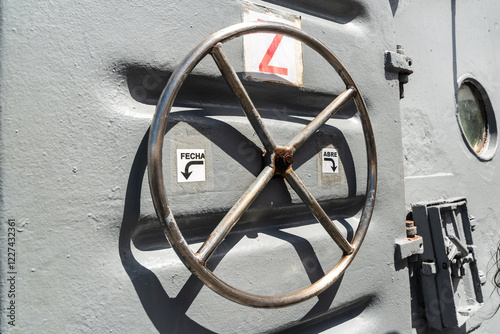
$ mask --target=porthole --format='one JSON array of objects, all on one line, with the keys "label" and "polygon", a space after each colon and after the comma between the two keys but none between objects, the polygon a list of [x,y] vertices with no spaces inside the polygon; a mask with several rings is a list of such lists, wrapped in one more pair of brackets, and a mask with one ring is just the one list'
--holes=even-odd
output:
[{"label": "porthole", "polygon": [[457,119],[465,142],[470,151],[478,158],[484,161],[491,160],[496,152],[497,142],[497,131],[496,122],[491,103],[483,87],[475,80],[469,77],[465,77],[460,81],[457,96]]}]

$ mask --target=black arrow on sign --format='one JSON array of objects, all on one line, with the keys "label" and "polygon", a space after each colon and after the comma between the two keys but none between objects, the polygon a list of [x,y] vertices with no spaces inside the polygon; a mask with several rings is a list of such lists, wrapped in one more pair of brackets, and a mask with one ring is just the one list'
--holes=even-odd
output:
[{"label": "black arrow on sign", "polygon": [[333,158],[324,158],[324,161],[331,161],[332,165],[331,167],[333,171],[334,173],[337,168],[337,165],[336,167],[335,162]]},{"label": "black arrow on sign", "polygon": [[191,161],[187,163],[185,167],[185,171],[180,173],[185,177],[186,180],[188,180],[188,179],[192,173],[193,172],[189,172],[189,167],[192,165],[203,165],[204,163],[204,161],[202,160],[198,161]]}]

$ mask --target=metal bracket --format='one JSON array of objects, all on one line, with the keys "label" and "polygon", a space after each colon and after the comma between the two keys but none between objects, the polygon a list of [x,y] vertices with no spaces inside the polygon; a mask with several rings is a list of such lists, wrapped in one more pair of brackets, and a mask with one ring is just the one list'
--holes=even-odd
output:
[{"label": "metal bracket", "polygon": [[412,287],[421,291],[422,305],[425,309],[425,318],[429,327],[434,329],[455,328],[462,326],[483,304],[483,297],[481,287],[481,277],[477,265],[466,199],[461,197],[437,202],[419,203],[412,205],[412,216],[423,238],[425,250],[420,257],[421,261],[419,273],[419,286]]},{"label": "metal bracket", "polygon": [[412,59],[405,55],[404,49],[401,45],[397,45],[397,51],[395,52],[386,50],[384,55],[385,57],[385,69],[389,72],[398,73],[398,77],[400,85],[400,98],[404,98],[404,90],[403,85],[408,83],[408,76],[413,73],[412,67]]},{"label": "metal bracket", "polygon": [[396,245],[395,256],[396,260],[402,260],[410,257],[416,255],[423,254],[424,249],[423,246],[423,241],[422,237],[417,235],[413,238],[408,238],[404,240],[397,240]]},{"label": "metal bracket", "polygon": [[423,241],[422,237],[417,235],[417,229],[414,225],[414,221],[406,221],[406,229],[407,239],[399,240],[396,241],[395,257],[396,261],[399,261],[410,257],[416,255],[423,254],[424,250],[423,245]]}]

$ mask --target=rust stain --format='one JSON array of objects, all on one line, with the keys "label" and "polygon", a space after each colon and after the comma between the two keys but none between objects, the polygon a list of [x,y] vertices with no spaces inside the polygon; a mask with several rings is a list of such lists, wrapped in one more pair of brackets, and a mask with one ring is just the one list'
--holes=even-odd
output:
[{"label": "rust stain", "polygon": [[293,162],[293,156],[290,150],[286,148],[278,148],[275,150],[274,163],[275,161],[276,174],[284,175]]}]

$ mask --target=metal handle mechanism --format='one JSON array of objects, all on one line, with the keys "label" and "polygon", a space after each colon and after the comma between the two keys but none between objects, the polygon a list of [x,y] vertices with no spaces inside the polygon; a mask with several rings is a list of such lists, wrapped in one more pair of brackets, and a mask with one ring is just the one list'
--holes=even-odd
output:
[{"label": "metal handle mechanism", "polygon": [[[210,36],[200,44],[185,58],[172,75],[163,92],[159,102],[151,125],[148,154],[148,170],[151,193],[158,218],[164,229],[166,237],[185,265],[209,287],[222,296],[241,304],[257,307],[279,307],[297,303],[317,295],[327,289],[342,275],[353,259],[359,249],[367,231],[374,205],[376,189],[376,153],[373,132],[365,104],[354,82],[345,68],[335,56],[320,42],[297,28],[278,23],[261,22],[240,23],[224,29]],[[222,220],[196,253],[192,252],[181,233],[179,228],[169,207],[164,183],[162,165],[162,154],[163,142],[167,127],[167,120],[177,94],[187,76],[200,61],[209,53],[213,57],[223,76],[237,97],[249,121],[265,148],[270,162],[263,169],[248,189]],[[244,213],[275,174],[282,175],[345,254],[338,263],[324,276],[309,286],[299,291],[279,296],[265,296],[252,294],[235,288],[222,281],[207,268],[206,263],[212,254]],[[346,89],[285,146],[277,145],[268,131],[239,78],[222,50],[222,44],[239,36],[258,32],[277,33],[291,37],[310,47],[322,56],[336,71],[346,85]],[[351,243],[345,238],[293,170],[292,165],[294,153],[352,97],[359,112],[364,135],[368,165],[366,196],[358,227]]]}]

